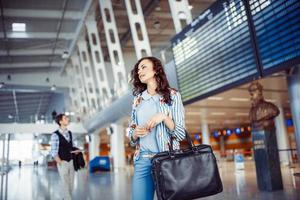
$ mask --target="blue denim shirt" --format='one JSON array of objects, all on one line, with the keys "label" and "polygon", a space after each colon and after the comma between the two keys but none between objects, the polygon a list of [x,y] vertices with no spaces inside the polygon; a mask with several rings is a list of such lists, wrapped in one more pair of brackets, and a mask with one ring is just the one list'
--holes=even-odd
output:
[{"label": "blue denim shirt", "polygon": [[[159,105],[160,95],[156,94],[157,95],[152,96],[145,90],[142,94],[141,96],[143,100],[138,106],[137,109],[137,125],[140,126],[146,126],[147,122],[156,114],[158,113],[158,109]],[[159,152],[158,145],[156,139],[157,130],[154,126],[146,136],[140,138],[140,145],[141,151],[153,152],[155,153]]]},{"label": "blue denim shirt", "polygon": [[[174,149],[179,149],[179,142],[185,138],[185,120],[184,109],[180,93],[173,89],[170,89],[171,95],[171,99],[172,101],[170,105],[166,103],[162,97],[160,97],[158,109],[158,113],[163,113],[169,116],[173,121],[175,125],[175,129],[171,131],[166,126],[163,122],[156,126],[156,139],[158,146],[159,152],[165,151],[169,149],[170,135],[174,136],[175,138],[173,145]],[[139,140],[133,141],[131,137],[138,123],[137,114],[137,108],[139,104],[143,101],[141,94],[134,97],[132,108],[131,119],[127,135],[130,139],[130,143],[132,146],[136,146],[135,158],[133,159],[138,159],[140,150],[140,145]]]}]

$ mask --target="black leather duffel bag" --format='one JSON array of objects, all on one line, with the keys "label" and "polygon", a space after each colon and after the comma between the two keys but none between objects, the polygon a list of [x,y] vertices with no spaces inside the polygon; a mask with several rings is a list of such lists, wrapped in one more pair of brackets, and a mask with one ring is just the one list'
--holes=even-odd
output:
[{"label": "black leather duffel bag", "polygon": [[186,200],[198,198],[213,195],[222,192],[223,188],[218,169],[216,159],[213,153],[211,146],[207,145],[199,145],[195,146],[192,141],[187,132],[186,133],[186,138],[189,145],[189,149],[173,150],[173,139],[171,136],[170,151],[163,152],[159,153],[152,158],[152,173],[158,200]]}]

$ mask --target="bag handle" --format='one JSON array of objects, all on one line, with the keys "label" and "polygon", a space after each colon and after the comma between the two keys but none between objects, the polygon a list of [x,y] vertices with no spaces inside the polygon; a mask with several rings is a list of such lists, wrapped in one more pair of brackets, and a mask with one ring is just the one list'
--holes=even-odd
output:
[{"label": "bag handle", "polygon": [[[190,149],[193,149],[195,147],[194,143],[193,143],[191,138],[187,131],[185,129],[185,137],[188,143]],[[174,151],[173,145],[173,141],[175,137],[172,135],[170,137],[170,146],[169,151],[172,153],[174,153],[175,149]]]}]

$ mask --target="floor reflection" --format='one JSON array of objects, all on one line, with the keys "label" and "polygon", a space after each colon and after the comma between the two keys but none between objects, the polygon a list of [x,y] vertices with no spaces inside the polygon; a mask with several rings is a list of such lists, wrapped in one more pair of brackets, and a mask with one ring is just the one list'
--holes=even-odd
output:
[{"label": "floor reflection", "polygon": [[[230,200],[239,199],[243,200],[254,199],[264,200],[268,199],[275,200],[289,199],[293,200],[300,199],[299,183],[300,181],[298,176],[298,183],[293,174],[300,171],[300,167],[296,166],[295,168],[283,167],[282,170],[284,190],[273,192],[262,192],[258,191],[256,181],[255,167],[253,161],[247,161],[245,164],[245,170],[235,170],[233,162],[219,162],[220,172],[224,187],[224,191],[217,195],[200,199],[203,200]],[[62,199],[60,189],[61,189],[59,176],[56,170],[49,170],[43,167],[36,168],[29,166],[25,166],[20,169],[16,167],[9,172],[7,180],[4,175],[1,181],[1,199],[18,200],[51,200]],[[92,200],[96,199],[107,200],[131,200],[131,180],[133,168],[129,167],[124,170],[120,170],[114,173],[110,172],[102,172],[94,174],[89,174],[87,170],[82,170],[76,173],[73,197],[74,200]],[[298,186],[298,190],[294,189]]]}]

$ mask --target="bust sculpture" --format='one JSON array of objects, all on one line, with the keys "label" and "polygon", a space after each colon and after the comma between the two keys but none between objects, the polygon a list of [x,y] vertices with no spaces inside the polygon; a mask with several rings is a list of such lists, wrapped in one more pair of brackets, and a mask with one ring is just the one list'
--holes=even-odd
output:
[{"label": "bust sculpture", "polygon": [[274,122],[274,118],[279,115],[279,110],[276,105],[270,102],[265,101],[262,93],[263,87],[261,84],[256,81],[253,81],[248,88],[248,90],[251,96],[251,107],[249,115],[251,126],[252,124],[252,130],[271,130],[275,127]]}]

